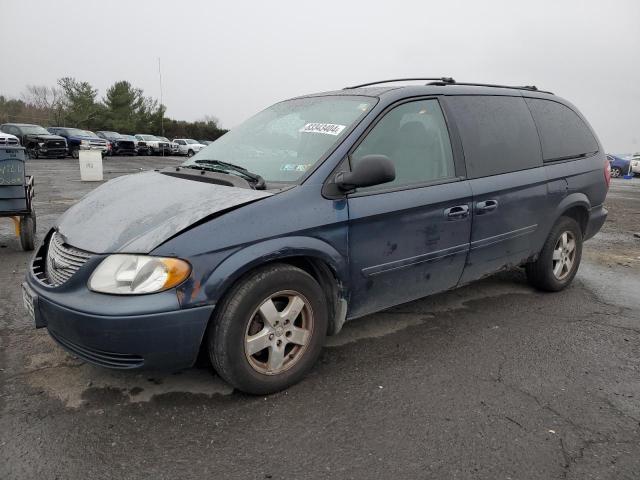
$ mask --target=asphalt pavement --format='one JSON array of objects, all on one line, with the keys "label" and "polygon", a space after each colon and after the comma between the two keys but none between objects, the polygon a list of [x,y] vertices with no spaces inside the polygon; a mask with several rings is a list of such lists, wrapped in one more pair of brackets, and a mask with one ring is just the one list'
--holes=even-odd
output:
[{"label": "asphalt pavement", "polygon": [[[606,203],[611,216],[600,234],[585,244],[583,263],[571,288],[549,295],[529,288],[522,269],[502,272],[472,285],[400,306],[348,323],[340,334],[330,338],[318,365],[303,382],[281,393],[259,398],[235,392],[204,364],[181,372],[114,372],[83,363],[60,349],[43,330],[35,330],[23,312],[20,284],[32,254],[21,252],[9,220],[0,221],[0,479],[361,479],[384,478],[431,479],[640,479],[640,237],[640,180],[614,180]],[[77,160],[29,160],[27,171],[35,175],[38,231],[40,239],[61,213],[98,184],[80,181]],[[105,178],[179,163],[183,159],[150,157],[105,159]]]}]

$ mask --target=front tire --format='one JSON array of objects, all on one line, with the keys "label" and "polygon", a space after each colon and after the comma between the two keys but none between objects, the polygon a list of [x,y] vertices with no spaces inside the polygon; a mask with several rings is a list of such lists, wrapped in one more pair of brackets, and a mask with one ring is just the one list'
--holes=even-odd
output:
[{"label": "front tire", "polygon": [[578,223],[572,218],[562,216],[556,223],[552,229],[536,261],[530,263],[525,266],[528,281],[533,286],[544,291],[559,291],[565,288],[571,283],[577,272],[581,260],[583,237],[582,231]]},{"label": "front tire", "polygon": [[188,149],[187,156],[188,158],[189,156],[189,158],[193,156],[194,155],[194,151],[190,149],[189,151]]},{"label": "front tire", "polygon": [[286,264],[275,264],[257,269],[232,288],[217,310],[207,339],[210,359],[219,375],[237,389],[250,394],[268,394],[282,390],[300,381],[314,365],[320,354],[326,336],[328,317],[323,290],[313,277],[302,270]]},{"label": "front tire", "polygon": [[612,167],[611,170],[611,177],[616,178],[620,177],[622,174],[622,169],[618,167]]}]

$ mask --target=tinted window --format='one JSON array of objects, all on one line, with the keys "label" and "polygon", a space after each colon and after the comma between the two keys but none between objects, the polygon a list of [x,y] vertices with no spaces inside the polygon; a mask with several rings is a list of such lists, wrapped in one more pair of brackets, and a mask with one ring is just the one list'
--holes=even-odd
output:
[{"label": "tinted window", "polygon": [[539,132],[542,144],[543,158],[547,160],[552,160],[577,157],[582,154],[598,152],[598,145],[596,140],[587,125],[573,110],[562,104],[548,100],[527,98],[526,101],[530,108]]},{"label": "tinted window", "polygon": [[471,179],[537,167],[542,164],[539,138],[530,112],[524,100],[520,97],[496,96],[456,96],[447,98],[461,135],[468,175]]},{"label": "tinted window", "polygon": [[454,167],[451,146],[445,121],[437,100],[424,100],[407,103],[394,108],[379,121],[353,153],[351,157],[352,164],[357,163],[364,155],[377,154],[387,155],[393,162],[396,170],[395,181],[358,190],[365,191],[385,189],[390,187],[424,183],[454,176]]}]

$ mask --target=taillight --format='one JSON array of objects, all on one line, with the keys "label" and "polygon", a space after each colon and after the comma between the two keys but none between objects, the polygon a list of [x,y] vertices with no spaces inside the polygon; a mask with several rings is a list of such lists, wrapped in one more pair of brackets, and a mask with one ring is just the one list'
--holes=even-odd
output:
[{"label": "taillight", "polygon": [[611,166],[608,160],[605,160],[604,176],[607,187],[609,187],[611,179]]}]

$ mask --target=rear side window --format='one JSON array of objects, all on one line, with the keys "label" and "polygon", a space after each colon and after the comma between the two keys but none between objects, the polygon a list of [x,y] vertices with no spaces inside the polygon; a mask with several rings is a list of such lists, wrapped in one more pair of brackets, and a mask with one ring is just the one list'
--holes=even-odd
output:
[{"label": "rear side window", "polygon": [[462,141],[468,177],[473,178],[484,177],[542,166],[542,159],[538,135],[530,112],[522,97],[496,96],[453,96],[446,99],[451,109],[460,132]]},{"label": "rear side window", "polygon": [[573,158],[583,155],[598,152],[598,144],[591,131],[585,123],[575,112],[565,105],[550,100],[527,98],[526,101],[532,113],[540,135],[544,160],[549,161]]}]

